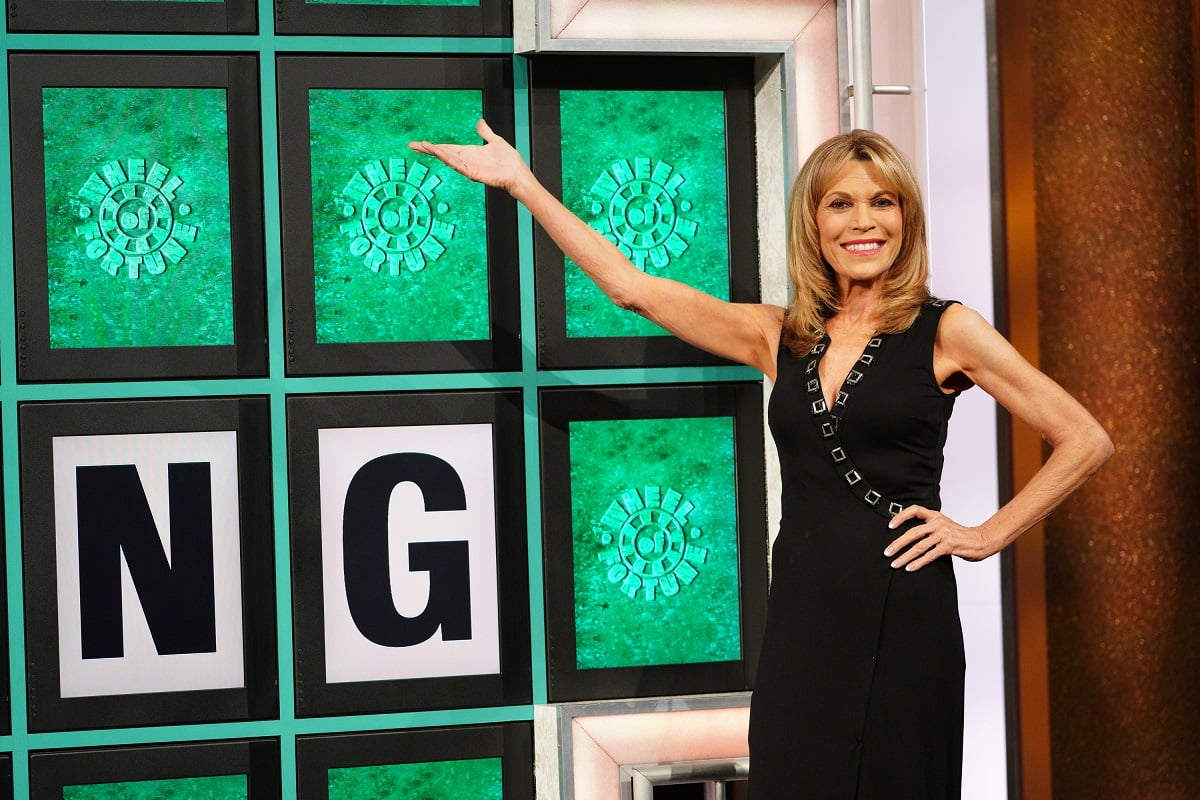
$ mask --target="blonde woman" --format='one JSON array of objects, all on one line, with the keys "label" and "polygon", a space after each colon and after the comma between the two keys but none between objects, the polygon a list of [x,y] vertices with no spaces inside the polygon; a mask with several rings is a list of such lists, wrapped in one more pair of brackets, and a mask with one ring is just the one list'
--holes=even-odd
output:
[{"label": "blonde woman", "polygon": [[[912,171],[895,147],[878,134],[859,130],[829,140],[813,151],[791,190],[789,233],[790,306],[730,303],[636,268],[609,241],[571,213],[540,184],[516,151],[480,120],[482,146],[412,143],[412,149],[434,156],[469,178],[504,189],[525,205],[565,253],[618,305],[650,319],[683,340],[723,357],[757,368],[774,383],[768,416],[782,468],[782,523],[772,551],[772,586],[750,721],[752,800],[958,798],[961,794],[964,654],[951,555],[974,561],[994,555],[1047,515],[1111,456],[1112,444],[1096,420],[1056,383],[1033,367],[974,310],[930,296],[923,206]],[[948,420],[957,394],[976,385],[1043,436],[1053,449],[1044,466],[1015,497],[979,526],[964,526],[942,514],[939,485]]]}]

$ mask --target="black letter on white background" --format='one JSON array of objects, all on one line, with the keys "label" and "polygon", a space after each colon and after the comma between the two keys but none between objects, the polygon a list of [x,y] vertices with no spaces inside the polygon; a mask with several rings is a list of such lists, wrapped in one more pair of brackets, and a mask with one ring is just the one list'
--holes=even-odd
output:
[{"label": "black letter on white background", "polygon": [[465,492],[460,476],[448,462],[426,453],[398,453],[377,457],[362,466],[352,479],[346,493],[343,517],[343,565],[348,604],[352,618],[362,634],[376,644],[388,647],[409,647],[429,640],[441,627],[443,640],[471,639],[471,612],[468,541],[411,542],[408,546],[410,570],[429,572],[429,595],[426,607],[418,616],[409,618],[397,612],[391,592],[388,539],[388,510],[393,489],[404,482],[413,482],[422,493],[426,512],[466,510]]},{"label": "black letter on white background", "polygon": [[115,658],[124,656],[122,616],[121,555],[125,559],[158,654],[216,653],[215,593],[210,463],[172,463],[167,465],[171,554],[169,562],[135,465],[76,466],[82,658],[86,659]]}]

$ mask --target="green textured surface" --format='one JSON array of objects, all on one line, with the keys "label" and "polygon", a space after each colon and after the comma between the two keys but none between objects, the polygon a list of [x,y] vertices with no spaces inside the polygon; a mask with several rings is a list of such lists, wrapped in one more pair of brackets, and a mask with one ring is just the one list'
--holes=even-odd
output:
[{"label": "green textured surface", "polygon": [[500,758],[487,758],[330,769],[328,775],[329,800],[461,800],[466,797],[475,800],[503,800],[502,763]]},{"label": "green textured surface", "polygon": [[[625,91],[565,90],[560,93],[564,203],[653,274],[676,279],[722,299],[729,299],[729,265],[724,98],[720,91]],[[668,335],[659,326],[613,305],[569,259],[565,259],[566,336],[570,337],[600,337]],[[626,180],[639,174],[637,159],[644,159],[643,179]],[[615,186],[626,186],[626,196],[614,195]],[[629,176],[621,176],[622,164],[628,165]]]},{"label": "green textured surface", "polygon": [[[571,422],[569,434],[577,667],[581,669],[727,661],[741,658],[733,420],[727,417]],[[662,507],[671,503],[653,501],[655,488],[664,499],[673,491],[682,496],[673,515],[685,523],[677,528]],[[642,503],[658,510],[629,513]],[[687,515],[681,512],[687,503],[695,507]]]},{"label": "green textured surface", "polygon": [[245,775],[214,776],[69,786],[63,788],[63,800],[235,800],[248,797],[247,779]]},{"label": "green textured surface", "polygon": [[[50,347],[65,348],[226,345],[233,344],[232,271],[226,94],[224,89],[80,88],[43,89]],[[169,171],[161,182],[166,190],[176,178],[183,182],[164,196],[145,182],[121,180],[134,177],[129,160],[144,159],[148,177],[156,162]],[[141,256],[131,255],[139,246],[152,257],[164,257],[159,265],[132,266]],[[122,166],[108,178],[94,177],[113,161]],[[122,186],[137,193],[124,198]],[[145,202],[146,193],[162,202]],[[100,196],[113,191],[108,204]]]},{"label": "green textured surface", "polygon": [[475,90],[365,90],[339,89],[309,91],[313,193],[314,273],[317,342],[338,343],[483,340],[490,336],[484,187],[458,175],[434,159],[411,152],[406,145],[413,139],[450,142],[472,140],[475,121],[482,115],[482,92]]}]

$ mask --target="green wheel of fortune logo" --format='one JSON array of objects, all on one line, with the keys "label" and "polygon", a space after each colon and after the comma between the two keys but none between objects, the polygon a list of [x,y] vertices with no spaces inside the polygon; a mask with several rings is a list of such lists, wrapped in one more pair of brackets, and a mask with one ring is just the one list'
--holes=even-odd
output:
[{"label": "green wheel of fortune logo", "polygon": [[178,264],[189,253],[184,244],[195,241],[198,228],[178,220],[192,212],[190,205],[178,201],[178,192],[185,183],[180,177],[171,175],[170,168],[156,161],[147,166],[147,159],[131,158],[124,161],[109,161],[93,172],[78,191],[78,217],[85,222],[76,226],[76,233],[86,241],[86,255],[114,277],[123,267],[130,279],[138,279],[143,268],[151,275],[163,274],[169,265]]},{"label": "green wheel of fortune logo", "polygon": [[384,161],[373,161],[366,164],[353,176],[342,191],[342,214],[346,219],[339,229],[351,239],[350,252],[376,273],[386,266],[389,275],[399,275],[401,263],[410,271],[421,271],[431,262],[440,258],[455,230],[455,226],[438,220],[437,216],[449,212],[449,204],[435,201],[435,192],[441,181],[425,164],[400,159],[390,159],[385,166]]},{"label": "green wheel of fortune logo", "polygon": [[697,230],[697,223],[681,215],[693,210],[690,201],[679,199],[679,189],[687,180],[667,162],[646,157],[635,157],[631,166],[629,159],[617,160],[596,180],[588,193],[590,200],[589,208],[594,220],[592,224],[625,254],[635,265],[644,270],[649,266],[661,269],[666,268],[674,258],[684,254]]},{"label": "green wheel of fortune logo", "polygon": [[649,485],[641,491],[630,489],[612,502],[599,522],[601,544],[606,548],[599,556],[608,566],[607,579],[630,598],[636,598],[640,592],[646,600],[653,601],[660,595],[669,597],[678,594],[682,586],[690,585],[699,574],[699,566],[706,561],[708,551],[695,543],[703,535],[699,528],[689,526],[688,515],[696,508],[677,491]]}]

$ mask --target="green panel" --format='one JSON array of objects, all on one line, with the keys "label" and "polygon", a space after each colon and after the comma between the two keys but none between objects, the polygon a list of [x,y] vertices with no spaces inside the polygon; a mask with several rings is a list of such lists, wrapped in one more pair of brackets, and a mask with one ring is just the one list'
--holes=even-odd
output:
[{"label": "green panel", "polygon": [[232,270],[226,93],[224,89],[184,88],[47,88],[43,90],[50,346],[54,348],[135,347],[194,345],[229,345],[233,343]]},{"label": "green panel", "polygon": [[243,775],[213,776],[68,786],[63,788],[63,800],[240,800],[248,797],[247,777]]},{"label": "green panel", "polygon": [[410,140],[463,141],[482,114],[481,90],[309,90],[313,190],[314,272],[317,342],[336,343],[483,340],[490,336],[484,187],[457,174],[434,159],[414,154],[406,147]]},{"label": "green panel", "polygon": [[461,800],[466,797],[475,800],[503,800],[502,763],[500,758],[487,758],[330,769],[328,775],[329,800]]},{"label": "green panel", "polygon": [[[676,279],[723,299],[729,299],[729,265],[724,96],[720,91],[628,91],[564,90],[560,93],[564,203],[615,244],[639,267],[654,274]],[[595,337],[668,335],[660,327],[635,314],[615,307],[570,260],[566,259],[565,293],[567,337]]]},{"label": "green panel", "polygon": [[741,658],[733,419],[728,417],[570,422],[569,435],[577,667],[581,669],[727,661]]}]

